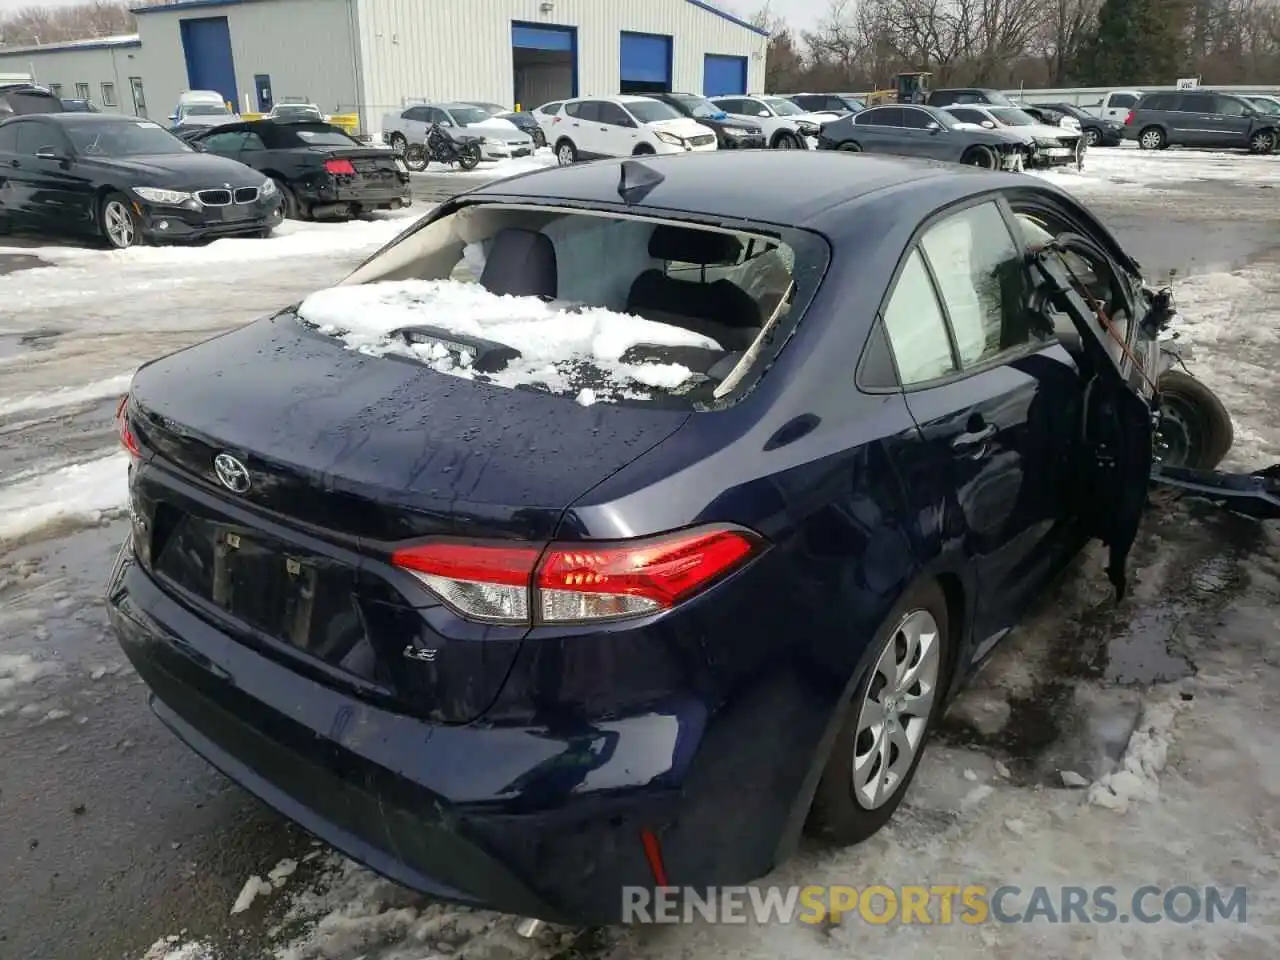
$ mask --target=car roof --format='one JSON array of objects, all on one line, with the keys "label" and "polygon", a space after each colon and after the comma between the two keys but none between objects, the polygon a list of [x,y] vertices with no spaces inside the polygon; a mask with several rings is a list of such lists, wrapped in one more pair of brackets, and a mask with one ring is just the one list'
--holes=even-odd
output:
[{"label": "car roof", "polygon": [[[974,168],[908,158],[825,151],[731,151],[647,156],[639,163],[664,177],[634,208],[677,211],[700,217],[741,219],[800,227],[839,205],[874,193],[933,182],[993,182],[990,171],[981,171],[987,178],[973,177]],[[622,164],[638,161],[618,159],[565,167],[551,167],[486,184],[469,192],[466,196],[605,204],[620,204],[618,189]],[[789,185],[783,191],[776,188],[783,181]],[[912,198],[926,191],[912,190]]]},{"label": "car roof", "polygon": [[46,114],[28,114],[11,117],[11,121],[32,120],[43,120],[64,125],[81,125],[123,123],[140,123],[157,126],[161,125],[146,118],[113,113],[62,112]]}]

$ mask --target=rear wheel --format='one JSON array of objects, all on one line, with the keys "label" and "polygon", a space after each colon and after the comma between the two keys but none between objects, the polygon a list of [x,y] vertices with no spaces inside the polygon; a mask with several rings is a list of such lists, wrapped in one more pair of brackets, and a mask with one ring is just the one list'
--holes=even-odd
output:
[{"label": "rear wheel", "polygon": [[401,133],[392,133],[388,138],[388,145],[399,155],[404,157],[407,147],[407,140]]},{"label": "rear wheel", "polygon": [[1146,150],[1154,150],[1163,149],[1167,144],[1167,138],[1164,132],[1158,127],[1149,127],[1141,130],[1138,140],[1140,148]]},{"label": "rear wheel", "polygon": [[949,619],[945,597],[937,582],[929,581],[910,588],[873,640],[871,665],[858,683],[814,797],[808,823],[811,832],[841,844],[860,843],[883,827],[901,802],[921,758],[930,732],[942,710],[949,665]]},{"label": "rear wheel", "polygon": [[482,158],[481,151],[478,145],[474,143],[468,143],[461,147],[459,154],[458,161],[459,166],[464,170],[469,170],[473,169],[480,163]]},{"label": "rear wheel", "polygon": [[777,149],[800,149],[800,140],[793,134],[784,132],[779,134],[774,141],[774,147]]},{"label": "rear wheel", "polygon": [[851,141],[847,141],[839,144],[837,148],[840,151],[855,153],[862,152],[861,146],[857,143]]},{"label": "rear wheel", "polygon": [[645,155],[651,155],[655,154],[654,148],[648,144],[644,143],[637,145],[632,154],[636,156]]},{"label": "rear wheel", "polygon": [[556,146],[556,154],[559,165],[564,166],[572,165],[577,162],[578,156],[576,148],[571,141],[565,139],[558,142]]},{"label": "rear wheel", "polygon": [[425,146],[422,144],[410,144],[406,148],[403,158],[406,166],[410,171],[419,172],[425,170],[429,162]]},{"label": "rear wheel", "polygon": [[285,219],[304,220],[298,199],[293,190],[282,180],[274,177],[273,181],[282,200]]},{"label": "rear wheel", "polygon": [[976,145],[966,150],[961,159],[961,163],[989,170],[997,169],[998,163],[995,153],[988,147],[984,145]]},{"label": "rear wheel", "polygon": [[1166,446],[1161,458],[1163,464],[1206,470],[1215,469],[1229,451],[1234,441],[1233,425],[1229,413],[1214,392],[1194,377],[1180,370],[1168,370],[1159,378],[1160,438]]},{"label": "rear wheel", "polygon": [[119,193],[110,193],[102,199],[99,209],[99,228],[102,236],[108,244],[115,249],[127,249],[141,243],[141,235],[137,219],[127,199]]},{"label": "rear wheel", "polygon": [[541,149],[547,146],[546,134],[539,128],[532,131],[532,137],[534,149]]},{"label": "rear wheel", "polygon": [[1092,147],[1097,146],[1101,140],[1101,135],[1099,130],[1093,126],[1084,130],[1084,139],[1087,146]]}]

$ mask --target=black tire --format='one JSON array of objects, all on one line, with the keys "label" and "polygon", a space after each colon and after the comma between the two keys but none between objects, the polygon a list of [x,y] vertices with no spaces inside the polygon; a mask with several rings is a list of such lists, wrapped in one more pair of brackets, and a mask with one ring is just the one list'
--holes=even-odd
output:
[{"label": "black tire", "polygon": [[429,164],[429,157],[424,144],[409,144],[406,148],[403,159],[407,168],[413,172],[420,172],[426,169]]},{"label": "black tire", "polygon": [[282,200],[285,219],[301,220],[306,219],[303,214],[302,206],[293,190],[282,180],[278,178],[272,178]]},{"label": "black tire", "polygon": [[544,148],[548,145],[545,134],[540,128],[533,131],[532,134],[533,145],[535,150]]},{"label": "black tire", "polygon": [[862,152],[862,148],[858,143],[851,141],[840,142],[836,148],[839,151],[855,153],[858,153]]},{"label": "black tire", "polygon": [[408,144],[406,138],[401,134],[397,132],[390,134],[387,140],[388,146],[396,152],[399,156],[404,157]]},{"label": "black tire", "polygon": [[633,156],[650,155],[656,154],[654,148],[648,144],[644,143],[637,145],[633,152]]},{"label": "black tire", "polygon": [[780,132],[774,139],[772,147],[776,149],[801,149],[801,144],[799,139],[796,135],[786,132]]},{"label": "black tire", "polygon": [[572,165],[578,161],[578,153],[575,145],[566,138],[558,141],[555,148],[558,164],[562,166]]},{"label": "black tire", "polygon": [[989,170],[994,170],[998,168],[999,162],[995,152],[987,146],[979,144],[968,148],[961,157],[961,163]]},{"label": "black tire", "polygon": [[462,170],[467,171],[474,169],[481,162],[482,156],[480,148],[476,143],[469,143],[462,146],[459,152],[458,163]]},{"label": "black tire", "polygon": [[[906,794],[935,725],[944,710],[944,695],[949,680],[951,643],[946,599],[937,581],[925,581],[910,588],[900,600],[873,639],[871,665],[857,684],[814,796],[806,827],[810,834],[841,845],[857,843],[869,838],[888,822]],[[917,616],[922,611],[932,617],[937,627],[936,653],[938,660],[934,695],[911,762],[894,783],[892,794],[878,806],[869,808],[854,791],[855,755],[865,744],[858,737],[857,730],[864,701],[870,688],[874,697],[880,696],[871,686],[880,681],[876,668],[881,653],[890,643],[900,647],[899,628],[908,618]],[[872,766],[877,779],[882,771]]]},{"label": "black tire", "polygon": [[1101,132],[1095,127],[1089,127],[1084,130],[1083,135],[1085,144],[1089,147],[1095,147],[1100,145],[1102,137]]},{"label": "black tire", "polygon": [[1163,464],[1204,470],[1214,470],[1233,446],[1234,430],[1229,413],[1216,394],[1196,378],[1181,370],[1170,369],[1161,376],[1159,382],[1161,419],[1160,438],[1169,446],[1161,454]]},{"label": "black tire", "polygon": [[1267,130],[1265,131],[1259,131],[1253,134],[1250,139],[1249,148],[1250,153],[1262,155],[1272,153],[1276,146],[1276,136],[1275,131]]},{"label": "black tire", "polygon": [[1163,149],[1168,146],[1167,136],[1161,128],[1154,126],[1149,126],[1140,131],[1138,138],[1139,148],[1146,150],[1158,150]]},{"label": "black tire", "polygon": [[97,223],[99,233],[104,242],[112,249],[121,250],[144,244],[138,219],[129,200],[123,195],[117,192],[109,192],[102,197],[98,205]]}]

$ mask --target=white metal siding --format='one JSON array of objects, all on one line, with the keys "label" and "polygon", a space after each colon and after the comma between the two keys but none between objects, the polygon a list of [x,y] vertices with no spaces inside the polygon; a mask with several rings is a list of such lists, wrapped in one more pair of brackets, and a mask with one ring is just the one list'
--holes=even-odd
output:
[{"label": "white metal siding", "polygon": [[[133,112],[127,77],[139,75],[141,51],[136,44],[81,50],[34,51],[7,53],[0,51],[0,72],[18,72],[30,75],[35,82],[42,85],[57,84],[61,86],[60,95],[65,98],[77,98],[76,83],[88,83],[90,90],[90,100],[99,107],[129,113]],[[114,84],[116,106],[109,106],[103,102],[102,82]]]},{"label": "white metal siding", "polygon": [[609,95],[618,93],[620,74],[620,32],[629,31],[667,35],[673,38],[673,90],[702,92],[704,56],[709,53],[747,57],[749,90],[762,89],[767,38],[684,0],[556,0],[552,13],[541,12],[542,0],[431,0],[359,0],[361,57],[365,76],[365,92],[375,127],[381,114],[401,107],[407,98],[488,100],[510,105],[514,86],[511,34],[512,22],[577,28],[578,86],[579,95]]},{"label": "white metal siding", "polygon": [[351,12],[355,0],[253,0],[243,3],[141,14],[137,18],[140,37],[143,43],[144,82],[152,119],[162,119],[172,111],[179,95],[189,87],[180,27],[181,20],[225,16],[228,21],[239,99],[236,108],[250,111],[258,109],[254,75],[269,74],[273,98],[278,102],[287,97],[308,98],[326,112],[352,111],[359,102]]}]

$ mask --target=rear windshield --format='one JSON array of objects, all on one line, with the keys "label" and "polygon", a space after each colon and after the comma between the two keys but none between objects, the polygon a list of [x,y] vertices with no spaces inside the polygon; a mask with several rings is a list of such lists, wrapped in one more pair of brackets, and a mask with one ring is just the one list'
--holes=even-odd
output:
[{"label": "rear windshield", "polygon": [[231,112],[225,105],[211,104],[194,104],[184,108],[183,113],[187,116],[230,116]]},{"label": "rear windshield", "polygon": [[279,127],[277,137],[287,146],[322,146],[353,147],[360,146],[359,142],[339,128],[323,124],[291,125]]},{"label": "rear windshield", "polygon": [[300,321],[362,353],[411,358],[447,375],[571,397],[581,403],[655,403],[693,409],[719,405],[741,396],[801,313],[827,266],[826,242],[804,231],[736,232],[632,216],[575,212],[545,207],[490,203],[468,206],[410,232],[372,258],[341,285],[311,295],[297,307]]}]

